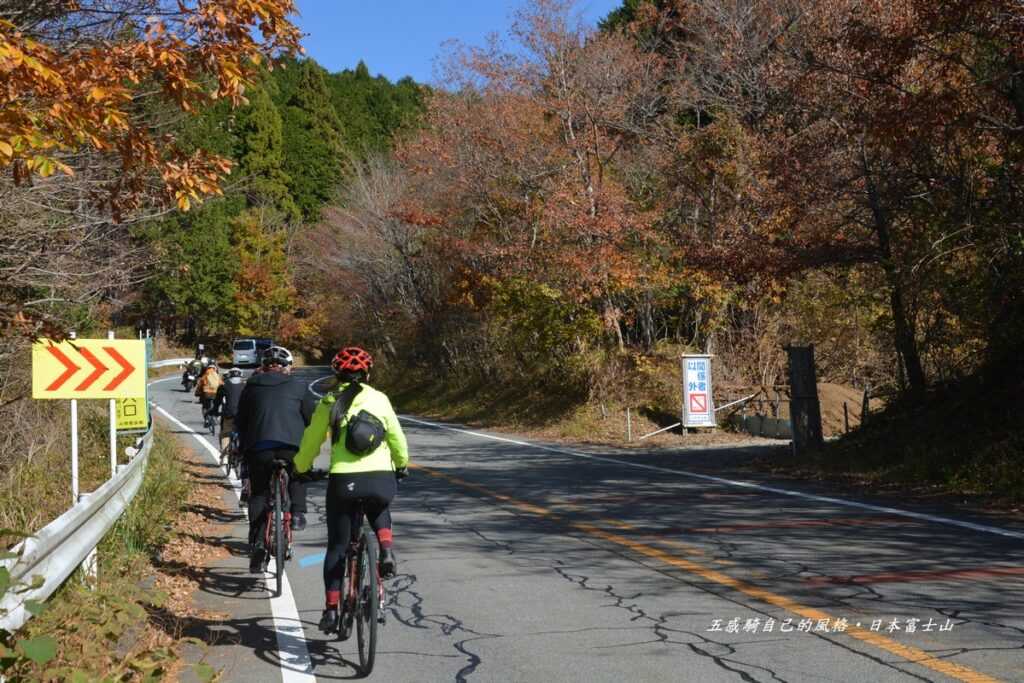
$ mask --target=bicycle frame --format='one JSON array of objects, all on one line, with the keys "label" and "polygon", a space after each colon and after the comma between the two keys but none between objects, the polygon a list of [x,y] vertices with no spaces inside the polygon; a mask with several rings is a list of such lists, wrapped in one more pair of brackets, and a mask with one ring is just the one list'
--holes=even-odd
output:
[{"label": "bicycle frame", "polygon": [[[280,596],[282,591],[284,563],[291,554],[292,540],[290,501],[288,494],[288,462],[277,460],[270,478],[270,497],[264,529],[264,547],[269,554],[275,558],[276,570],[276,588],[275,595]],[[281,548],[278,548],[278,538],[281,538]],[[275,528],[280,522],[280,529]]]},{"label": "bicycle frame", "polygon": [[[378,626],[384,623],[383,608],[385,597],[384,583],[380,573],[378,557],[372,530],[368,532],[360,501],[357,513],[358,524],[347,549],[344,564],[345,571],[339,628],[339,638],[344,641],[351,636],[354,624],[358,633],[360,664],[364,677],[372,671],[375,659]],[[364,570],[370,574],[364,577]],[[375,588],[376,595],[371,594]]]}]

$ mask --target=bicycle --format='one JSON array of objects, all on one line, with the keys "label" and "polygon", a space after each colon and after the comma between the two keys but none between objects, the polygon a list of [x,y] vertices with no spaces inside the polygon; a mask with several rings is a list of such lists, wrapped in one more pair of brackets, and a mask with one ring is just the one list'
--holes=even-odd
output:
[{"label": "bicycle", "polygon": [[226,466],[226,473],[229,479],[233,470],[236,476],[240,477],[241,473],[242,455],[240,447],[240,438],[237,431],[231,431],[229,434],[229,442],[222,450],[220,456],[220,461],[222,466]]},{"label": "bicycle", "polygon": [[344,561],[345,572],[338,626],[338,641],[345,641],[350,637],[354,624],[356,629],[361,672],[365,677],[371,673],[374,665],[378,634],[378,625],[384,625],[386,620],[380,606],[385,603],[384,584],[379,570],[377,542],[374,532],[367,533],[361,499],[357,504],[356,516],[359,532],[347,549]]},{"label": "bicycle", "polygon": [[204,429],[208,430],[211,436],[216,434],[218,411],[216,405],[212,399],[202,397],[201,401]]},{"label": "bicycle", "polygon": [[216,416],[212,413],[207,413],[204,417],[204,426],[209,432],[212,437],[216,434]]},{"label": "bicycle", "polygon": [[[386,604],[384,582],[380,572],[379,555],[376,535],[365,521],[362,498],[356,501],[354,526],[360,530],[350,543],[344,559],[345,574],[343,578],[342,593],[338,626],[338,641],[345,641],[351,636],[352,626],[356,626],[361,673],[364,677],[370,675],[374,666],[379,626],[386,625],[386,616],[381,607]],[[405,467],[394,473],[399,485],[410,474]]]},{"label": "bicycle", "polygon": [[290,462],[283,460],[274,460],[270,482],[271,498],[263,533],[264,549],[275,559],[276,586],[274,596],[281,596],[285,561],[291,557],[292,541],[290,498],[288,492]]}]

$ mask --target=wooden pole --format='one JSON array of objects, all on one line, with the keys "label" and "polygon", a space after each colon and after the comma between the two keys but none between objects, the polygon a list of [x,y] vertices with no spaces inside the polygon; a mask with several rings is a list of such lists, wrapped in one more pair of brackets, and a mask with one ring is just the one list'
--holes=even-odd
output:
[{"label": "wooden pole", "polygon": [[787,346],[786,350],[789,358],[789,376],[791,389],[790,416],[792,429],[794,454],[798,456],[813,451],[819,450],[823,445],[823,436],[821,422],[820,405],[817,391],[813,344],[806,347]]}]

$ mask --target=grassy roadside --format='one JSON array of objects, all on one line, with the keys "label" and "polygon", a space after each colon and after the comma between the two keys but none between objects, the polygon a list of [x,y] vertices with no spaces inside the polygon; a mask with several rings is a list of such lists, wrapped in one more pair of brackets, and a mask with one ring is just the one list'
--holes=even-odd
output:
[{"label": "grassy roadside", "polygon": [[[193,642],[168,628],[153,615],[164,611],[171,597],[160,574],[157,557],[160,550],[177,536],[181,526],[180,515],[194,488],[179,452],[179,446],[171,435],[158,430],[143,483],[129,507],[100,544],[98,576],[93,582],[76,572],[47,603],[43,612],[27,624],[20,636],[34,638],[49,636],[57,643],[54,656],[44,663],[22,658],[2,673],[8,681],[162,680],[177,673],[180,650]],[[201,662],[192,668],[198,679],[209,680],[215,675],[212,669]]]},{"label": "grassy roadside", "polygon": [[[7,467],[0,471],[0,485],[5,494],[0,500],[0,528],[34,531],[41,528],[67,510],[72,503],[71,493],[69,401],[34,401],[27,404],[19,428],[34,430],[34,435],[26,434],[26,440],[32,439],[33,448],[21,457],[11,458]],[[110,477],[109,444],[109,415],[106,401],[81,401],[78,406],[79,422],[79,489],[84,492],[94,490]],[[119,436],[118,452],[123,461],[123,447],[134,443],[135,435]]]},{"label": "grassy roadside", "polygon": [[[671,425],[679,420],[678,389],[670,370],[662,368],[623,387],[606,401],[590,400],[586,397],[559,393],[558,387],[537,384],[507,385],[479,380],[437,376],[418,369],[392,369],[373,379],[389,396],[398,411],[486,428],[496,429],[545,440],[640,449],[676,449],[758,442],[746,435],[724,430],[692,432],[685,436],[675,429],[638,442],[638,437]],[[627,440],[627,407],[632,441]]]},{"label": "grassy roadside", "polygon": [[[1019,513],[1024,509],[1024,433],[1017,410],[1024,388],[1002,378],[996,385],[966,382],[932,392],[923,406],[894,402],[872,416],[867,424],[828,444],[821,453],[797,460],[789,455],[789,448],[774,448],[771,455],[755,455],[742,467],[801,480],[822,481],[851,492],[957,505],[997,512]],[[624,401],[602,404],[579,397],[557,395],[557,386],[511,387],[433,376],[422,371],[392,371],[377,379],[401,411],[554,441],[632,448],[671,455],[685,448],[752,443],[746,436],[719,430],[714,434],[662,434],[637,443],[636,437],[676,421],[668,406],[672,405],[674,386],[657,386],[647,397],[625,386]],[[626,443],[624,414],[627,401],[632,407],[633,442]]]}]

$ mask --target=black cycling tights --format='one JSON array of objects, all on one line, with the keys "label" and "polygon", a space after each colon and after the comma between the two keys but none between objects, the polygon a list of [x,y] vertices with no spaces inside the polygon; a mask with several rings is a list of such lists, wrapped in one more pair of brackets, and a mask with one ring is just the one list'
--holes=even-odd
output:
[{"label": "black cycling tights", "polygon": [[328,594],[340,592],[344,573],[344,556],[354,534],[361,522],[357,513],[357,502],[362,500],[362,508],[375,532],[385,529],[390,529],[392,524],[389,505],[396,492],[397,487],[393,472],[369,472],[347,475],[331,474],[328,481],[326,501],[326,521],[328,533],[328,541],[324,567],[325,588]]}]

